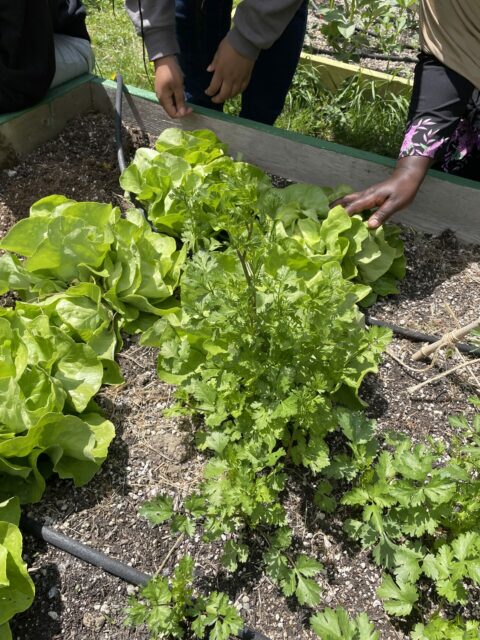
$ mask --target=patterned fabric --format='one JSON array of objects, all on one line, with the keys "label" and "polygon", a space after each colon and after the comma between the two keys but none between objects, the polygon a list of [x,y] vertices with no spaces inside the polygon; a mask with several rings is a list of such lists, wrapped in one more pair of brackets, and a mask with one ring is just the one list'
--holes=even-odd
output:
[{"label": "patterned fabric", "polygon": [[399,157],[416,156],[428,157],[435,160],[434,167],[445,172],[480,181],[480,93],[467,79],[444,65],[433,56],[421,53],[415,72],[415,78],[406,131]]},{"label": "patterned fabric", "polygon": [[437,159],[442,170],[447,173],[461,174],[464,167],[472,161],[477,156],[480,163],[480,128],[476,128],[468,119],[461,119],[453,133],[450,137],[442,137],[442,129],[433,118],[421,118],[416,122],[410,124],[407,129],[399,155],[400,158],[408,156],[423,156]]}]

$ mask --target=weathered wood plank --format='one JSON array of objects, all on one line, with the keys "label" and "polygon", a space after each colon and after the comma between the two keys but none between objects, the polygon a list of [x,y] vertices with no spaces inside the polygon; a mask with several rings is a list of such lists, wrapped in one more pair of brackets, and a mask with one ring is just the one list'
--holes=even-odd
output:
[{"label": "weathered wood plank", "polygon": [[315,66],[318,71],[319,77],[324,87],[332,92],[336,92],[344,81],[356,74],[360,74],[364,80],[375,82],[377,92],[382,96],[385,91],[409,97],[411,93],[413,82],[409,79],[369,69],[357,65],[341,62],[327,57],[327,56],[305,53],[301,54],[300,64],[309,64]]},{"label": "weathered wood plank", "polygon": [[30,109],[0,117],[0,168],[11,166],[30,153],[40,145],[58,135],[65,127],[69,120],[93,108],[92,93],[92,85],[88,77],[82,81],[69,84],[52,92],[44,101]]},{"label": "weathered wood plank", "polygon": [[[156,136],[167,127],[180,126],[185,129],[210,128],[228,145],[232,154],[240,154],[246,161],[256,164],[269,172],[293,180],[333,186],[339,183],[346,183],[359,190],[384,179],[389,175],[394,162],[383,157],[342,146],[287,132],[203,109],[196,108],[194,114],[181,120],[170,119],[150,92],[129,88],[131,93],[124,99],[124,121]],[[395,219],[420,230],[436,234],[448,228],[453,230],[461,240],[480,244],[480,184],[474,182],[442,175],[436,176],[433,171],[426,179],[414,203],[405,211],[397,215]],[[115,97],[115,88],[112,82],[93,84],[93,97],[97,108],[104,111],[111,110]]]}]

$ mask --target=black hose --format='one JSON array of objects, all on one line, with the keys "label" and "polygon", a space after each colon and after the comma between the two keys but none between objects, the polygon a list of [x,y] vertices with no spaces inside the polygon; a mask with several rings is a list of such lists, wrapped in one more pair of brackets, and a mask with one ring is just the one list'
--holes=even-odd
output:
[{"label": "black hose", "polygon": [[[124,88],[122,75],[119,73],[116,74],[116,85],[117,83],[115,99],[115,138],[118,164],[121,174],[125,170],[126,164],[123,147],[122,136],[122,101]],[[145,210],[136,198],[134,194],[127,192],[134,206],[141,211],[145,219],[152,230],[156,230],[153,224],[149,219]]]},{"label": "black hose", "polygon": [[65,552],[101,569],[132,584],[141,586],[146,585],[151,578],[148,574],[144,573],[110,557],[102,552],[96,550],[49,527],[33,519],[23,515],[21,521],[21,528],[25,531]]},{"label": "black hose", "polygon": [[117,73],[116,78],[117,87],[116,87],[115,110],[115,137],[116,143],[117,161],[121,172],[125,171],[126,165],[122,141],[122,107],[123,85],[123,79],[121,74]]},{"label": "black hose", "polygon": [[[151,580],[152,576],[114,559],[102,552],[96,550],[37,521],[23,514],[20,522],[22,530],[47,543],[89,564],[100,568],[114,576],[118,577],[129,583],[139,586],[144,586]],[[239,640],[270,640],[266,635],[247,627],[238,633]]]},{"label": "black hose", "polygon": [[[391,323],[366,316],[366,322],[368,325],[389,328],[397,335],[407,338],[413,341],[433,343],[440,340],[442,336],[437,336],[420,332],[406,327],[402,327]],[[480,347],[464,343],[455,343],[455,347],[461,352],[471,354],[480,352]]]}]

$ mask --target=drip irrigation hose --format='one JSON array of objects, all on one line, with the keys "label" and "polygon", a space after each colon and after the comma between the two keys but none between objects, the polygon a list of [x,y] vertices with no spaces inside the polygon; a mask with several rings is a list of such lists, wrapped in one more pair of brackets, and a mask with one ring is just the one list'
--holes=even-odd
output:
[{"label": "drip irrigation hose", "polygon": [[[406,327],[402,327],[389,322],[380,320],[366,316],[366,322],[368,325],[389,328],[397,335],[407,338],[413,341],[433,343],[439,341],[442,336],[437,336],[420,332]],[[455,346],[460,352],[470,354],[479,353],[480,347],[464,343],[456,343]]]},{"label": "drip irrigation hose", "polygon": [[103,570],[132,584],[139,586],[143,586],[147,584],[151,577],[147,574],[137,570],[111,557],[61,533],[29,517],[23,515],[21,521],[21,528],[26,532],[44,541],[69,554]]},{"label": "drip irrigation hose", "polygon": [[123,86],[123,79],[121,74],[117,73],[116,78],[117,88],[116,86],[115,109],[115,135],[117,158],[118,165],[121,172],[125,171],[126,165],[122,141],[122,108]]},{"label": "drip irrigation hose", "polygon": [[[121,173],[125,170],[126,164],[123,147],[122,136],[122,101],[124,88],[122,75],[117,72],[116,77],[115,114],[115,139],[118,165]],[[135,196],[135,195],[127,191],[130,198],[135,207],[141,211],[145,219],[148,223],[151,229],[156,230],[153,224],[149,219],[146,212]]]},{"label": "drip irrigation hose", "polygon": [[[28,516],[22,514],[21,523],[21,529],[39,539],[89,564],[97,567],[112,575],[137,586],[144,586],[151,580],[152,576],[123,563],[68,536],[59,532]],[[245,626],[237,637],[241,640],[270,640],[266,635]]]}]

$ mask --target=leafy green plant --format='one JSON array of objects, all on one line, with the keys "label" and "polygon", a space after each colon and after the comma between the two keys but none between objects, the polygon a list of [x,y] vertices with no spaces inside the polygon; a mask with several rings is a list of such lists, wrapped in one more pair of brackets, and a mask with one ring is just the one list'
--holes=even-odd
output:
[{"label": "leafy green plant", "polygon": [[210,453],[201,484],[176,513],[171,500],[163,496],[145,506],[142,513],[158,524],[169,521],[173,531],[190,534],[201,524],[205,541],[225,537],[223,564],[231,571],[248,558],[249,548],[244,542],[257,532],[270,542],[263,559],[267,570],[286,595],[295,595],[302,604],[313,606],[319,602],[320,588],[313,578],[322,569],[318,561],[305,556],[293,557],[278,541],[288,539],[282,496],[291,466],[302,466],[317,476],[332,463],[326,437],[335,431],[348,433],[343,465],[353,458],[359,471],[371,454],[361,432],[371,432],[352,410],[362,406],[357,391],[367,371],[375,371],[390,334],[385,330],[367,329],[357,303],[374,296],[373,283],[389,293],[404,267],[401,243],[394,232],[372,234],[360,218],[351,219],[340,207],[329,212],[329,201],[347,191],[343,185],[335,191],[307,185],[295,185],[282,190],[274,189],[262,171],[227,157],[223,145],[209,132],[163,132],[154,152],[139,150],[133,164],[123,173],[122,184],[142,201],[155,225],[180,237],[190,249],[182,278],[179,312],[160,319],[141,337],[142,344],[159,348],[158,374],[163,381],[177,385],[178,413],[199,414],[204,423],[197,433],[197,447]]},{"label": "leafy green plant", "polygon": [[114,436],[114,426],[102,417],[92,401],[103,381],[103,368],[100,359],[88,345],[77,343],[65,333],[49,323],[48,317],[41,315],[32,318],[10,309],[2,309],[0,313],[0,350],[2,357],[0,368],[0,391],[3,399],[0,410],[0,499],[4,500],[16,495],[22,503],[39,501],[45,487],[45,479],[52,471],[64,478],[72,478],[78,486],[92,478],[106,457],[109,445]]},{"label": "leafy green plant", "polygon": [[361,614],[354,619],[350,618],[347,612],[343,608],[339,607],[334,610],[329,608],[311,617],[310,622],[311,627],[321,640],[379,640],[379,635],[365,613]]},{"label": "leafy green plant", "polygon": [[293,559],[288,551],[292,542],[292,533],[287,527],[283,527],[270,537],[270,547],[264,554],[266,572],[280,587],[284,595],[288,597],[295,595],[300,604],[312,607],[319,604],[321,591],[319,586],[313,578],[323,570],[323,566],[315,559],[302,554]]},{"label": "leafy green plant", "polygon": [[121,182],[123,187],[134,194],[147,208],[149,217],[157,227],[169,233],[180,236],[190,249],[216,249],[235,244],[252,232],[251,244],[263,235],[268,237],[274,232],[276,241],[291,257],[286,266],[295,265],[296,271],[306,280],[311,279],[322,265],[334,261],[342,264],[343,277],[371,286],[372,292],[365,304],[372,304],[377,294],[386,295],[397,292],[396,282],[405,276],[405,261],[398,229],[390,226],[372,232],[359,216],[351,217],[340,207],[330,211],[330,202],[350,191],[342,184],[334,190],[305,184],[292,185],[284,189],[275,189],[262,171],[243,162],[235,162],[225,154],[225,146],[209,131],[186,132],[168,129],[162,133],[156,144],[156,150],[139,149],[132,164],[122,173]]},{"label": "leafy green plant", "polygon": [[131,596],[127,613],[126,624],[131,626],[146,625],[152,638],[183,638],[189,630],[195,638],[217,640],[227,640],[238,633],[243,626],[243,622],[234,606],[230,604],[227,595],[213,591],[208,597],[194,596],[193,583],[193,559],[189,556],[184,556],[177,565],[170,581],[166,578],[154,577],[140,592],[139,597]]},{"label": "leafy green plant", "polygon": [[431,619],[427,624],[417,624],[411,635],[411,640],[478,640],[480,629],[480,623],[474,620],[466,621],[458,617],[454,620],[449,620],[436,616]]},{"label": "leafy green plant", "polygon": [[390,52],[397,49],[401,34],[408,25],[413,26],[415,22],[415,15],[412,11],[416,0],[344,0],[341,4],[332,0],[320,3],[319,13],[324,21],[321,30],[329,45],[333,47],[338,57],[345,60],[358,60],[362,52],[370,47],[372,35],[377,36],[377,45],[381,51]]},{"label": "leafy green plant", "polygon": [[[177,250],[175,241],[169,237],[153,232],[139,211],[129,211],[123,219],[118,209],[106,204],[76,202],[61,196],[50,196],[35,203],[31,208],[29,217],[17,223],[0,242],[0,247],[10,253],[0,258],[0,294],[14,289],[28,302],[55,316],[59,325],[84,341],[92,340],[99,350],[105,347],[109,353],[121,344],[119,333],[120,329],[133,333],[143,328],[156,317],[177,309],[177,304],[173,296],[178,284],[185,253]],[[14,254],[18,254],[27,258],[22,262]],[[84,283],[84,287],[74,288],[78,283]]]},{"label": "leafy green plant", "polygon": [[9,626],[9,622],[16,614],[28,609],[34,599],[34,586],[22,557],[22,537],[18,527],[20,516],[19,502],[16,497],[0,503],[0,640],[8,640],[12,638]]},{"label": "leafy green plant", "polygon": [[449,460],[441,465],[437,461],[435,451],[423,445],[413,446],[408,438],[396,437],[397,444],[393,453],[382,451],[374,467],[364,472],[354,487],[342,497],[343,504],[362,508],[362,520],[352,519],[346,521],[346,529],[351,536],[360,540],[365,547],[372,548],[375,561],[395,575],[386,575],[378,591],[388,613],[401,616],[408,615],[419,596],[415,585],[422,576],[433,581],[438,594],[449,603],[467,603],[467,584],[480,585],[480,539],[477,532],[480,523],[478,465],[480,446],[480,416],[478,412],[469,423],[464,416],[451,418],[451,424],[464,430],[463,436],[452,441]]}]

